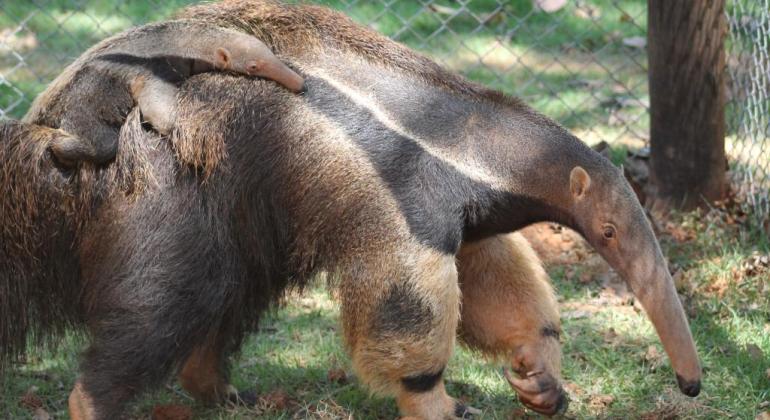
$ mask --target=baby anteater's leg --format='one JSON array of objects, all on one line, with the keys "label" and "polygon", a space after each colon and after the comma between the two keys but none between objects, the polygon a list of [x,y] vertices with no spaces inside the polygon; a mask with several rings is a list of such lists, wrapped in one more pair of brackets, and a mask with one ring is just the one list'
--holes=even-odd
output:
[{"label": "baby anteater's leg", "polygon": [[565,400],[560,383],[561,353],[559,340],[560,324],[557,303],[547,275],[539,259],[525,238],[518,233],[496,236],[479,241],[464,244],[458,254],[459,281],[462,293],[461,339],[468,345],[495,359],[502,359],[509,362],[520,378],[511,378],[514,387],[525,405],[537,411],[550,414],[565,408]]},{"label": "baby anteater's leg", "polygon": [[144,77],[136,80],[131,87],[132,93],[142,113],[144,120],[150,123],[160,134],[165,135],[170,134],[174,127],[176,122],[177,110],[177,100],[178,88],[173,84],[157,78],[151,77]]},{"label": "baby anteater's leg", "polygon": [[340,292],[342,303],[342,315],[346,341],[352,353],[353,364],[360,378],[375,392],[395,396],[402,415],[426,419],[462,418],[468,410],[445,393],[443,374],[453,349],[459,310],[459,294],[454,256],[427,249],[403,250],[402,256],[384,255],[378,257],[366,256],[370,261],[358,263],[341,274]]},{"label": "baby anteater's leg", "polygon": [[51,141],[51,152],[59,163],[67,167],[75,167],[80,162],[91,162],[96,163],[97,157],[96,151],[91,143],[64,131],[60,130],[61,134]]}]

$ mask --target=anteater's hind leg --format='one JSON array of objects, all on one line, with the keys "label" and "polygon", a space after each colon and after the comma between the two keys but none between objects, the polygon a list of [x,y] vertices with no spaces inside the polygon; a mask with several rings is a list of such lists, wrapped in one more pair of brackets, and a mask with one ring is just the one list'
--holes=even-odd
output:
[{"label": "anteater's hind leg", "polygon": [[461,338],[468,345],[493,358],[505,360],[523,379],[513,378],[513,384],[524,404],[538,411],[550,414],[565,408],[565,398],[560,384],[561,354],[559,339],[560,324],[557,303],[547,275],[542,267],[539,259],[525,238],[518,233],[496,236],[475,242],[463,244],[457,257],[460,284],[462,295]]},{"label": "anteater's hind leg", "polygon": [[229,383],[229,357],[232,352],[233,343],[227,343],[222,335],[218,334],[215,338],[202,343],[195,348],[187,359],[179,372],[178,379],[183,388],[193,396],[197,401],[209,405],[228,402],[237,404],[252,405],[256,403],[256,395],[253,390],[239,391]]},{"label": "anteater's hind leg", "polygon": [[[81,367],[82,374],[70,400],[70,409],[73,416],[78,412],[87,414],[83,418],[109,419],[120,418],[126,404],[143,391],[155,389],[177,368],[186,360],[191,360],[190,355],[199,345],[197,337],[206,336],[211,327],[200,317],[187,312],[186,307],[176,311],[149,305],[140,304],[126,311],[116,311],[94,321],[101,325],[94,333],[93,343],[86,352]],[[181,301],[172,301],[173,297],[160,293],[156,299],[169,301],[171,306],[176,306]],[[226,388],[226,384],[212,384],[214,394]]]},{"label": "anteater's hind leg", "polygon": [[[237,263],[227,258],[235,253],[215,241],[216,235],[208,235],[207,240],[199,240],[213,230],[211,217],[199,211],[195,199],[182,206],[173,194],[188,194],[182,185],[175,184],[177,189],[146,197],[128,213],[110,212],[111,222],[97,225],[82,242],[81,253],[84,289],[83,303],[92,341],[82,360],[79,385],[73,392],[73,401],[86,409],[79,411],[94,414],[88,418],[109,419],[120,418],[126,404],[142,392],[157,389],[166,379],[185,365],[197,348],[204,347],[230,323],[225,319],[238,294],[232,289],[241,284],[243,276]],[[184,218],[172,219],[171,214],[184,213]],[[213,387],[215,394],[221,387],[216,382]]]},{"label": "anteater's hind leg", "polygon": [[221,343],[217,340],[210,340],[195,348],[185,362],[178,376],[179,381],[183,388],[197,400],[205,404],[209,405],[221,402],[233,392],[229,384],[227,364]]},{"label": "anteater's hind leg", "polygon": [[459,293],[454,256],[414,245],[405,245],[404,249],[384,253],[378,256],[365,255],[342,272],[340,289],[343,323],[346,340],[352,354],[353,365],[360,377],[373,391],[395,396],[402,415],[426,419],[464,418],[471,410],[447,395],[443,381],[444,370],[453,350],[459,311]]}]

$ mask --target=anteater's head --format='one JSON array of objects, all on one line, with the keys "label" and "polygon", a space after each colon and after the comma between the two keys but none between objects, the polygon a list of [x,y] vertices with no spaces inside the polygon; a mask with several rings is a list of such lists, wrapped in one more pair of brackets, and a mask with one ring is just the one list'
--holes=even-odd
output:
[{"label": "anteater's head", "polygon": [[619,274],[628,284],[645,309],[655,328],[671,361],[681,391],[688,396],[696,396],[700,391],[701,369],[689,327],[665,260],[651,226],[640,203],[622,173],[607,160],[602,158],[593,160],[594,164],[585,168],[579,165],[573,166],[560,182],[563,186],[564,209],[571,219],[571,223]]},{"label": "anteater's head", "polygon": [[274,54],[272,50],[257,38],[243,33],[232,32],[232,36],[228,41],[227,46],[221,46],[216,49],[215,66],[220,69],[242,74],[273,80],[294,92],[302,92],[304,88],[304,79],[289,67]]}]

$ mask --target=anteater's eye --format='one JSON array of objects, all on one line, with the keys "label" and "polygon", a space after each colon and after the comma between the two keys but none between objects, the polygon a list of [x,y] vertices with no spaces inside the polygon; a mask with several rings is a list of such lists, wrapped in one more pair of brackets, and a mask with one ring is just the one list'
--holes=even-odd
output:
[{"label": "anteater's eye", "polygon": [[613,239],[616,237],[616,229],[613,225],[609,224],[605,224],[602,228],[602,234],[604,238],[608,240]]}]

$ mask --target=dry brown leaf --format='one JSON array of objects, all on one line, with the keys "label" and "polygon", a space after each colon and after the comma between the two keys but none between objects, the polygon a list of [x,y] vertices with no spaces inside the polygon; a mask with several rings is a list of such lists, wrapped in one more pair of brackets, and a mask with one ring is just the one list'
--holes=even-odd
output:
[{"label": "dry brown leaf", "polygon": [[19,404],[23,407],[27,409],[32,410],[43,407],[43,402],[39,396],[37,396],[35,387],[31,387],[20,399]]},{"label": "dry brown leaf", "polygon": [[262,408],[267,410],[280,411],[285,410],[292,402],[291,398],[283,389],[278,389],[264,395],[259,398],[258,406]]},{"label": "dry brown leaf", "polygon": [[765,411],[757,414],[757,415],[755,418],[755,420],[770,420],[770,411]]},{"label": "dry brown leaf", "polygon": [[153,408],[151,420],[191,420],[193,416],[192,408],[186,406],[173,404],[166,405],[157,405]]},{"label": "dry brown leaf", "polygon": [[715,293],[719,298],[723,297],[726,292],[729,288],[729,283],[728,279],[723,276],[719,276],[719,277],[705,288],[706,292]]},{"label": "dry brown leaf", "polygon": [[656,346],[652,345],[648,346],[648,347],[646,352],[644,358],[646,361],[651,362],[661,358],[662,357]]},{"label": "dry brown leaf", "polygon": [[764,272],[770,269],[770,255],[761,255],[756,253],[745,260],[742,265],[742,274],[748,277],[752,277]]},{"label": "dry brown leaf", "polygon": [[675,272],[672,277],[674,283],[677,290],[681,292],[692,292],[695,288],[692,282],[692,275],[687,271],[679,269]]},{"label": "dry brown leaf", "polygon": [[576,384],[573,382],[566,381],[563,385],[563,387],[567,392],[576,397],[579,397],[581,396],[586,392]]},{"label": "dry brown leaf", "polygon": [[596,408],[602,408],[609,407],[614,401],[614,397],[610,395],[599,394],[595,394],[590,396],[588,402],[589,406]]},{"label": "dry brown leaf", "polygon": [[667,222],[665,227],[667,232],[671,235],[676,242],[680,243],[687,242],[692,240],[696,238],[696,233],[692,230],[686,229],[680,225],[671,222]]},{"label": "dry brown leaf", "polygon": [[338,368],[334,369],[329,369],[327,372],[327,381],[340,384],[344,384],[348,382],[347,373],[343,369]]}]

